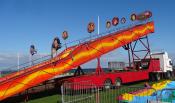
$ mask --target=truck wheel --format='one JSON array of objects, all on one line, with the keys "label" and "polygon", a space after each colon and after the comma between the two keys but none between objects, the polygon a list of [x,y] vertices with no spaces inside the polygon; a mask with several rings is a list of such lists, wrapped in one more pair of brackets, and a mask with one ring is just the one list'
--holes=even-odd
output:
[{"label": "truck wheel", "polygon": [[158,81],[162,78],[160,78],[160,73],[156,73],[155,76],[155,80]]},{"label": "truck wheel", "polygon": [[174,72],[172,70],[171,72],[171,76],[173,79],[174,75]]},{"label": "truck wheel", "polygon": [[115,85],[116,87],[120,87],[122,82],[121,81],[120,77],[119,79],[118,77],[115,81]]},{"label": "truck wheel", "polygon": [[104,83],[104,88],[106,89],[110,89],[112,85],[112,81],[110,79],[106,79]]},{"label": "truck wheel", "polygon": [[154,81],[155,79],[153,73],[150,73],[149,75],[149,79],[150,81]]},{"label": "truck wheel", "polygon": [[171,78],[171,74],[170,71],[167,71],[166,75],[167,73],[167,79],[170,79]]}]

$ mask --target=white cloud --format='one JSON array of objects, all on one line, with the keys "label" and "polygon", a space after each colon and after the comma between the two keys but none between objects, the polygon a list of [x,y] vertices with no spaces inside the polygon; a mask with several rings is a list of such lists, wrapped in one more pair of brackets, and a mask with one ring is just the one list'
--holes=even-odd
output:
[{"label": "white cloud", "polygon": [[[18,58],[17,53],[0,53],[0,69],[4,69],[14,66],[18,67],[17,66]],[[28,54],[19,54],[19,63],[22,64],[28,62],[29,62],[30,59],[28,58],[30,58]],[[41,58],[42,57],[46,55],[47,54],[38,54],[34,56],[33,59]],[[13,68],[11,69],[15,69],[17,68]]]},{"label": "white cloud", "polygon": [[0,61],[3,61],[5,59],[1,57],[0,56]]}]

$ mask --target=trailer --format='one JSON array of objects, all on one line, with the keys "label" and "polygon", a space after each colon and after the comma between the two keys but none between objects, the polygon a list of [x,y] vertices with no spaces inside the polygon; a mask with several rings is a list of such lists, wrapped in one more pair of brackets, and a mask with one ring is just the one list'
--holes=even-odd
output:
[{"label": "trailer", "polygon": [[[167,52],[155,53],[151,53],[150,50],[149,46],[148,37],[146,36],[147,37],[139,38],[139,39],[124,46],[123,47],[124,49],[128,51],[129,65],[130,66],[127,66],[121,70],[115,70],[107,72],[104,72],[100,65],[100,58],[97,58],[98,62],[96,70],[94,73],[82,75],[80,75],[84,73],[81,73],[82,69],[80,68],[78,68],[76,73],[75,73],[74,77],[69,78],[64,80],[64,82],[74,84],[79,83],[83,85],[85,85],[92,84],[98,87],[106,85],[105,86],[105,88],[109,88],[111,85],[120,86],[123,84],[127,83],[136,82],[134,81],[148,80],[157,81],[161,79],[162,78],[171,78],[169,77],[173,76],[173,71],[172,62],[170,58],[169,59],[168,54]],[[145,49],[136,50],[136,47],[138,42],[142,42],[141,43]],[[72,85],[72,87],[71,88],[75,90],[78,88]],[[85,86],[80,89],[85,88],[85,89],[90,88],[89,86]],[[143,56],[141,57],[136,53],[140,52]],[[146,39],[146,42],[145,44],[144,40],[142,39]],[[132,63],[131,61],[132,58]]]}]

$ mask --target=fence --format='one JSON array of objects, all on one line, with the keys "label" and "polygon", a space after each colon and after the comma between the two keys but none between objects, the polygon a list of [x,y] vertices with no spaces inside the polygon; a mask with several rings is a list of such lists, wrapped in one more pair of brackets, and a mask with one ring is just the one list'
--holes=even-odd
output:
[{"label": "fence", "polygon": [[87,85],[83,85],[80,83],[73,83],[75,84],[69,83],[64,83],[61,88],[62,96],[62,103],[96,103],[97,89],[95,85],[91,84],[87,81],[88,82],[82,82]]},{"label": "fence", "polygon": [[[126,93],[130,93],[132,92],[133,94],[144,91],[144,97],[144,98],[147,102],[145,103],[154,103],[154,101],[151,101],[150,98],[150,91],[157,93],[156,92],[156,90],[152,88],[146,88],[142,86],[143,87],[134,87],[132,86],[128,87],[124,86],[120,87],[117,87],[113,85],[104,85],[96,86],[87,82],[86,84],[84,83],[64,83],[61,88],[62,90],[62,103],[128,103],[125,101],[121,100],[121,96]],[[143,99],[143,98],[137,98],[137,101],[131,102],[134,103],[141,103],[141,102]],[[126,95],[125,98],[125,99],[129,100],[131,98],[130,95]],[[154,95],[154,100],[158,101],[157,94]],[[137,94],[138,97],[139,97],[143,96],[143,94]]]}]

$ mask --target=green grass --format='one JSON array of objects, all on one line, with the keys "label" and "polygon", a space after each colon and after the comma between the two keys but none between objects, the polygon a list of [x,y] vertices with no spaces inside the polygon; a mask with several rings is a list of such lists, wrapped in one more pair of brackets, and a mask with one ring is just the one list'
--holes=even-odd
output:
[{"label": "green grass", "polygon": [[56,102],[61,103],[61,95],[51,95],[53,96],[49,96],[40,98],[34,100],[30,100],[29,102],[26,103],[58,103]]},{"label": "green grass", "polygon": [[[99,95],[100,97],[100,103],[111,103],[109,102],[115,103],[114,101],[116,101],[116,102],[117,103],[117,99],[115,98],[118,96],[124,93],[138,90],[138,88],[128,88],[131,87],[143,87],[145,82],[146,81],[141,81],[143,82],[138,82],[130,84],[123,85],[120,89],[113,89],[100,91]],[[27,103],[61,103],[61,95],[55,94],[54,95],[42,97],[41,98],[37,98],[33,100],[28,101]],[[94,103],[89,101],[95,101],[95,97],[94,98],[92,97],[90,98],[86,100],[84,100],[84,103]],[[76,94],[78,95],[74,95],[74,99],[75,98],[80,98],[83,96]],[[158,83],[156,82],[149,82],[150,86],[151,85],[155,83]],[[89,96],[91,95],[92,96],[92,94],[85,94],[87,95],[82,95],[85,97],[89,95]],[[73,98],[73,97],[72,97],[68,95],[67,94],[67,98]],[[163,81],[164,80],[160,80],[159,82]],[[106,98],[110,98],[111,99],[106,99]],[[107,100],[109,101],[104,101]],[[95,94],[93,95],[95,96]],[[83,103],[82,101],[81,103]]]},{"label": "green grass", "polygon": [[[139,86],[143,87],[144,82],[138,82],[135,84],[130,84],[124,85],[119,89],[113,89],[104,91],[100,91],[100,98],[101,98],[103,99],[99,102],[101,103],[105,103],[108,101],[105,101],[105,97],[106,98],[110,97],[110,100],[107,102],[111,103],[109,102],[112,101],[114,102],[114,99],[115,101],[117,96],[123,94],[121,93],[133,91],[137,89],[128,89],[128,85],[129,86],[136,86],[137,88],[137,86],[141,87]],[[29,102],[26,103],[61,103],[61,95],[55,94],[56,95],[48,96],[44,97],[35,99],[34,100],[30,100]],[[83,103],[85,103],[88,101],[89,103],[89,100],[94,101],[95,98],[90,98],[92,99],[87,99],[87,101],[85,99],[85,102]],[[74,95],[74,98],[81,98],[81,96],[79,95]],[[71,96],[67,96],[67,98],[71,98]],[[126,92],[126,87],[128,90]],[[88,94],[85,95],[88,96]],[[152,84],[151,82],[150,84]]]}]

